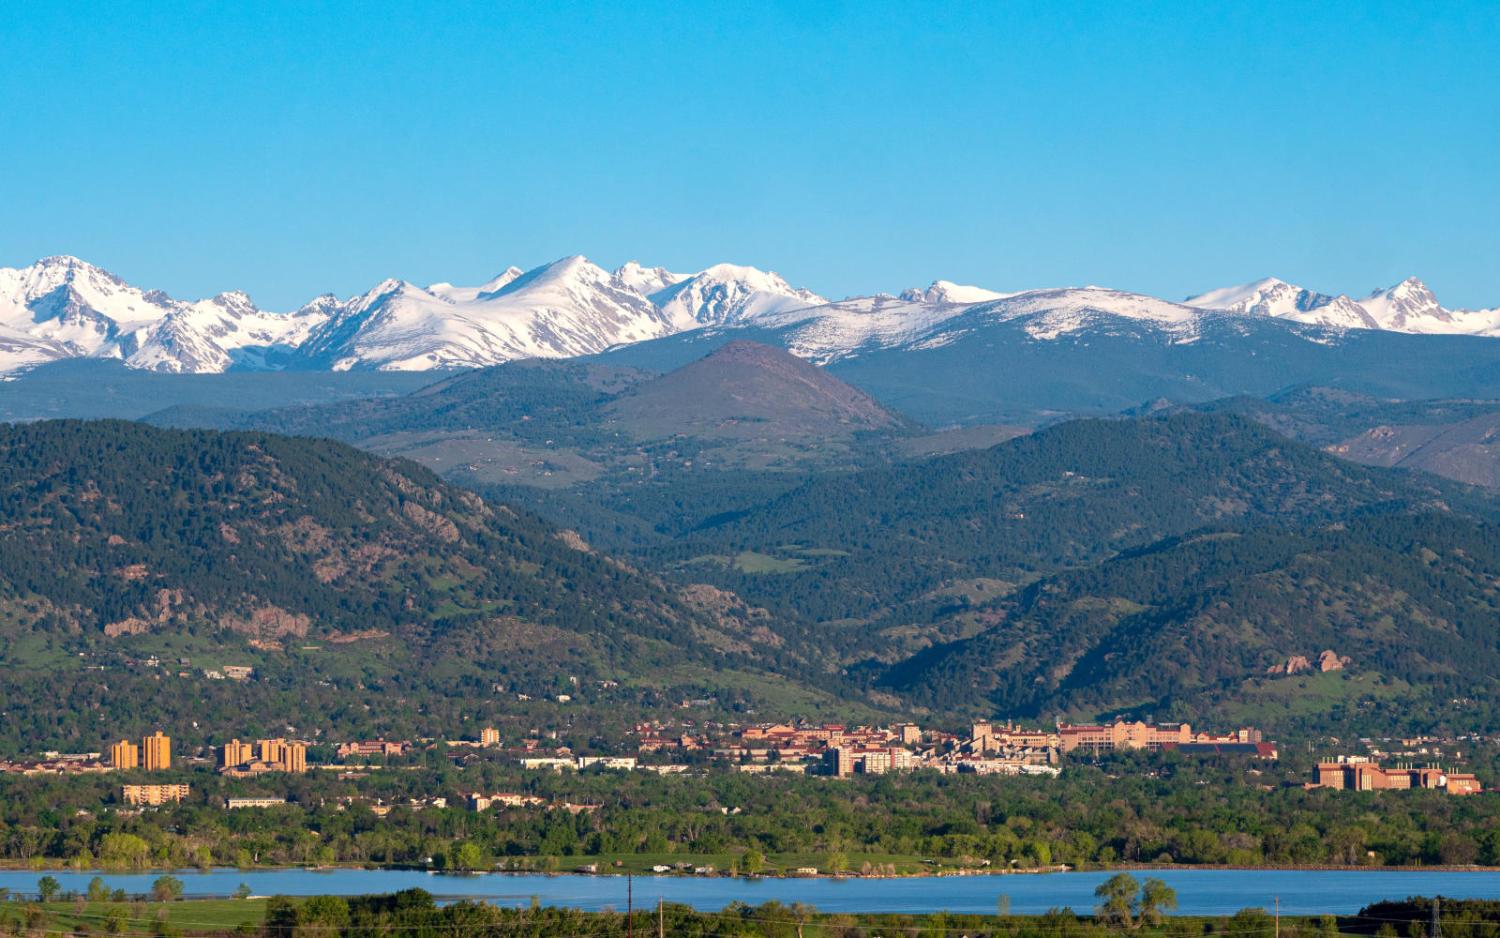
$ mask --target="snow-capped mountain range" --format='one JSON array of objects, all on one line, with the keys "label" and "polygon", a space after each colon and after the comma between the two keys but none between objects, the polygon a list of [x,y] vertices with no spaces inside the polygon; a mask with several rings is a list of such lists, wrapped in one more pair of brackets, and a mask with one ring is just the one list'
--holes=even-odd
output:
[{"label": "snow-capped mountain range", "polygon": [[1392,287],[1376,290],[1357,302],[1346,295],[1322,294],[1272,278],[1208,292],[1188,299],[1186,305],[1243,314],[1263,315],[1336,328],[1361,328],[1420,334],[1500,335],[1500,307],[1483,310],[1454,310],[1443,307],[1429,289],[1417,278],[1411,277]]},{"label": "snow-capped mountain range", "polygon": [[1163,330],[1191,342],[1205,317],[1270,317],[1330,330],[1367,329],[1430,334],[1500,335],[1500,310],[1449,310],[1415,277],[1359,300],[1316,292],[1272,278],[1203,293],[1180,303],[1096,287],[1000,292],[938,280],[928,288],[831,301],[759,268],[721,264],[690,274],[630,262],[610,272],[576,255],[527,271],[512,266],[478,287],[436,283],[423,287],[394,278],[350,299],[324,295],[291,312],[264,312],[240,291],[186,302],[140,288],[74,257],[58,256],[20,268],[0,268],[0,376],[64,358],[113,358],[137,368],[166,372],[211,373],[234,369],[413,370],[477,367],[519,358],[571,357],[693,330],[756,327],[782,330],[792,351],[816,361],[833,362],[865,348],[930,348],[953,340],[978,319],[1021,322],[1030,339],[1043,341],[1124,319]]}]

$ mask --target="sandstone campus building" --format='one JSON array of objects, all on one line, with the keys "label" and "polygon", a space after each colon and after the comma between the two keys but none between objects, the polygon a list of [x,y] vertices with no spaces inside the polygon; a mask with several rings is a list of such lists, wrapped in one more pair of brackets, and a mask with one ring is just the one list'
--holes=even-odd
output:
[{"label": "sandstone campus building", "polygon": [[1318,763],[1315,769],[1315,781],[1306,787],[1361,791],[1431,789],[1459,795],[1479,793],[1483,789],[1474,774],[1450,772],[1435,766],[1418,767],[1410,766],[1398,766],[1387,769],[1364,757],[1342,756],[1335,760]]}]

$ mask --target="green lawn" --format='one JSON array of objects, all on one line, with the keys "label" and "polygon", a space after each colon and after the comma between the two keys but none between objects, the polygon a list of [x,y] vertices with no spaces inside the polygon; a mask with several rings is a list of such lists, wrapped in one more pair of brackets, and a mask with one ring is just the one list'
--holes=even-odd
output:
[{"label": "green lawn", "polygon": [[185,935],[225,933],[246,925],[259,925],[265,919],[266,899],[238,899],[186,900],[166,903],[148,902],[84,902],[81,908],[73,902],[52,902],[43,906],[47,919],[45,930],[52,932],[60,931],[107,933],[106,924],[111,910],[123,910],[127,916],[125,934],[149,934],[161,913],[165,912],[168,922]]},{"label": "green lawn", "polygon": [[1321,714],[1340,704],[1349,704],[1364,698],[1395,699],[1412,694],[1411,686],[1400,680],[1383,681],[1378,673],[1341,671],[1307,673],[1287,677],[1257,678],[1245,682],[1240,689],[1239,699],[1220,706],[1224,719],[1253,725],[1274,722],[1285,722],[1288,718]]}]

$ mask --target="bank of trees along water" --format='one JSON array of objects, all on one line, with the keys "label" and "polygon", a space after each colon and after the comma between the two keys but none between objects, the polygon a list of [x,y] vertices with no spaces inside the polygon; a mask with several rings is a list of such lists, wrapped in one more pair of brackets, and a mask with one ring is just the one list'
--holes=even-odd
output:
[{"label": "bank of trees along water", "polygon": [[[1247,866],[1500,864],[1500,801],[1487,797],[1459,798],[1436,792],[1364,792],[1302,791],[1290,769],[1132,757],[1095,766],[1071,765],[1057,780],[1002,779],[926,774],[845,780],[750,777],[727,773],[669,778],[631,774],[537,775],[507,769],[443,770],[436,785],[421,772],[391,771],[346,781],[315,772],[295,779],[297,804],[268,809],[225,811],[209,776],[191,803],[135,814],[113,810],[114,790],[102,780],[0,778],[0,857],[11,863],[135,869],[218,865],[257,866],[341,863],[451,868],[569,869],[591,861],[690,862],[743,867],[747,857],[758,857],[768,873],[803,866],[883,869],[888,863],[921,870],[925,858],[945,866],[1096,867],[1120,863],[1226,864]],[[463,790],[526,791],[552,801],[600,806],[580,813],[540,808],[477,813],[459,807]],[[400,804],[415,794],[448,796],[451,807],[414,809]],[[379,817],[359,800],[378,797],[399,806]]]}]

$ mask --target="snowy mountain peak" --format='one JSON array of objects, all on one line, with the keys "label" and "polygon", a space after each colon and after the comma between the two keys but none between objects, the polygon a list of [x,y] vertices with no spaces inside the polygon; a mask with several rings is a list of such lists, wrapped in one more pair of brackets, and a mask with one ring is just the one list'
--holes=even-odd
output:
[{"label": "snowy mountain peak", "polygon": [[1186,305],[1203,309],[1219,310],[1240,315],[1266,316],[1333,328],[1376,328],[1375,324],[1366,310],[1345,295],[1332,296],[1315,292],[1273,277],[1269,277],[1246,284],[1214,290],[1185,300]]},{"label": "snowy mountain peak", "polygon": [[708,268],[652,295],[651,299],[677,329],[689,329],[704,325],[731,325],[756,317],[792,309],[824,305],[828,300],[810,291],[794,287],[777,273],[752,267],[722,263]]},{"label": "snowy mountain peak", "polygon": [[1226,310],[1249,303],[1253,304],[1268,294],[1273,294],[1292,286],[1284,281],[1274,277],[1267,277],[1245,284],[1221,288],[1187,298],[1184,304],[1207,309]]},{"label": "snowy mountain peak", "polygon": [[480,292],[479,299],[490,299],[550,284],[566,289],[574,285],[603,283],[610,279],[609,274],[580,254],[567,256],[535,268],[508,280],[496,290]]},{"label": "snowy mountain peak", "polygon": [[55,255],[40,259],[27,268],[38,284],[56,284],[69,281],[80,277],[92,277],[108,283],[123,286],[125,282],[115,275],[97,266],[71,255]]},{"label": "snowy mountain peak", "polygon": [[901,299],[911,302],[944,304],[970,304],[997,300],[1016,295],[1011,293],[1001,293],[970,285],[963,285],[945,280],[935,280],[927,289],[910,288],[900,294]]},{"label": "snowy mountain peak", "polygon": [[448,282],[438,282],[428,285],[425,289],[429,293],[457,303],[474,301],[482,294],[494,294],[525,273],[520,267],[510,266],[503,271],[476,287],[461,287]]},{"label": "snowy mountain peak", "polygon": [[142,290],[77,257],[58,254],[19,268],[0,268],[0,375],[68,357],[114,358],[141,369],[207,373],[237,368],[424,369],[485,366],[517,358],[572,357],[702,327],[752,326],[782,332],[791,351],[823,363],[877,348],[936,348],[970,331],[1005,322],[1026,341],[1047,340],[1094,330],[1160,333],[1174,343],[1196,341],[1210,317],[1268,317],[1330,329],[1377,329],[1416,333],[1500,336],[1500,310],[1447,310],[1421,281],[1412,277],[1357,302],[1346,296],[1324,294],[1272,277],[1204,293],[1180,303],[1095,287],[1003,293],[944,280],[900,294],[857,297],[832,303],[768,270],[725,262],[689,275],[630,261],[609,272],[576,254],[525,271],[512,266],[475,287],[436,282],[424,288],[394,277],[345,300],[328,293],[287,314],[263,311],[241,290],[194,301],[178,300],[159,290]]},{"label": "snowy mountain peak", "polygon": [[[74,288],[83,296],[110,297],[126,291],[142,296],[142,291],[135,290],[114,274],[71,255],[56,255],[39,260],[25,268],[6,271],[20,285],[20,293],[31,301],[65,286]],[[157,294],[165,299],[165,294]]]},{"label": "snowy mountain peak", "polygon": [[623,286],[648,297],[687,279],[692,275],[673,272],[663,267],[646,267],[634,260],[627,262],[613,272],[613,278]]},{"label": "snowy mountain peak", "polygon": [[1026,291],[977,308],[987,315],[999,319],[1020,321],[1029,335],[1038,339],[1051,339],[1078,332],[1093,325],[1114,320],[1133,320],[1147,323],[1164,332],[1188,339],[1196,333],[1203,312],[1195,308],[1149,296],[1094,286]]},{"label": "snowy mountain peak", "polygon": [[1422,281],[1414,277],[1409,277],[1392,287],[1374,291],[1359,303],[1368,312],[1380,328],[1402,331],[1427,323],[1451,324],[1455,321],[1454,315],[1440,305],[1435,296]]},{"label": "snowy mountain peak", "polygon": [[422,289],[407,281],[395,278],[386,278],[369,290],[355,298],[354,303],[358,304],[364,301],[365,306],[375,302],[386,296],[412,291],[426,293]]},{"label": "snowy mountain peak", "polygon": [[523,269],[513,265],[480,286],[482,291],[496,290],[508,284],[524,274]]},{"label": "snowy mountain peak", "polygon": [[1393,287],[1386,291],[1373,291],[1374,293],[1387,292],[1408,295],[1423,295],[1432,296],[1431,292],[1424,282],[1414,275],[1409,276]]},{"label": "snowy mountain peak", "polygon": [[213,297],[209,302],[226,309],[241,313],[248,313],[259,312],[249,295],[244,292],[237,290],[222,292]]},{"label": "snowy mountain peak", "polygon": [[402,281],[388,281],[337,310],[328,321],[313,332],[298,353],[311,365],[335,369],[426,370],[436,368],[478,367],[520,358],[557,358],[596,353],[611,346],[662,336],[671,331],[664,317],[643,295],[619,283],[616,278],[581,255],[572,255],[527,271],[509,270],[491,281],[492,289],[435,284],[425,291]]}]

